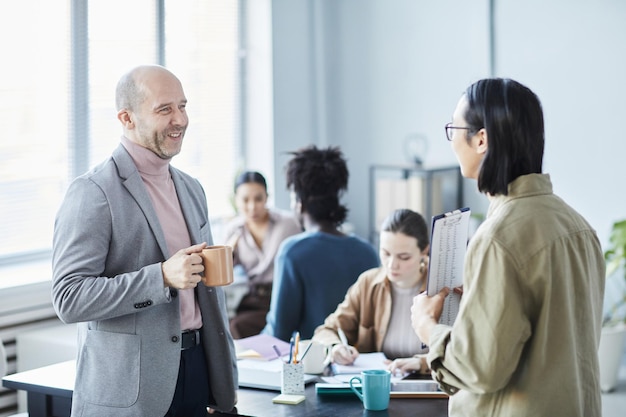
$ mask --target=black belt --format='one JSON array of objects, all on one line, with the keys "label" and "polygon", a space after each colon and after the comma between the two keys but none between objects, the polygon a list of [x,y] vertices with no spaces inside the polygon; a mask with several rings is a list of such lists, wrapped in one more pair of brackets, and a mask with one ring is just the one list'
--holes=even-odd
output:
[{"label": "black belt", "polygon": [[181,333],[181,350],[185,350],[196,346],[200,344],[200,330],[188,330]]}]

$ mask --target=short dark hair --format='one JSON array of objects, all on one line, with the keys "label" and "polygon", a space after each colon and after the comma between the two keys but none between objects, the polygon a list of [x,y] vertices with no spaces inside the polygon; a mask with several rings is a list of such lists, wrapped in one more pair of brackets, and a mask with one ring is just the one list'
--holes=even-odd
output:
[{"label": "short dark hair", "polygon": [[508,184],[520,176],[533,173],[541,173],[545,141],[543,111],[539,98],[527,87],[514,80],[499,78],[481,79],[468,87],[465,93],[468,103],[465,119],[469,128],[467,140],[481,129],[485,128],[488,140],[488,149],[483,159],[478,178],[478,187],[481,192],[497,195],[508,195]]},{"label": "short dark hair", "polygon": [[260,173],[256,171],[245,171],[240,174],[237,177],[234,184],[234,191],[236,192],[238,187],[243,184],[252,183],[256,183],[262,185],[267,194],[267,185],[265,177]]},{"label": "short dark hair", "polygon": [[315,221],[328,221],[337,226],[345,221],[349,209],[339,203],[340,195],[347,189],[349,173],[346,162],[339,147],[329,147],[325,149],[320,149],[312,145],[290,153],[293,157],[288,163],[286,169],[286,178],[287,188],[293,190],[304,209]]},{"label": "short dark hair", "polygon": [[422,215],[409,209],[397,209],[392,212],[383,222],[381,226],[381,231],[396,233],[402,233],[408,236],[416,238],[418,247],[422,251],[426,249],[429,244],[429,236],[426,222]]}]

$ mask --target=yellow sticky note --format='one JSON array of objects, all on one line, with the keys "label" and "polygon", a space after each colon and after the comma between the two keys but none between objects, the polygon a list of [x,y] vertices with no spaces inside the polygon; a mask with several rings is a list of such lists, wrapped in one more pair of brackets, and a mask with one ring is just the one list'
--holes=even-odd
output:
[{"label": "yellow sticky note", "polygon": [[245,359],[243,358],[252,359],[265,359],[263,356],[254,350],[250,349],[246,350],[237,352],[237,359]]},{"label": "yellow sticky note", "polygon": [[288,404],[294,405],[299,403],[305,400],[306,397],[303,395],[284,394],[280,394],[272,399],[273,403]]}]

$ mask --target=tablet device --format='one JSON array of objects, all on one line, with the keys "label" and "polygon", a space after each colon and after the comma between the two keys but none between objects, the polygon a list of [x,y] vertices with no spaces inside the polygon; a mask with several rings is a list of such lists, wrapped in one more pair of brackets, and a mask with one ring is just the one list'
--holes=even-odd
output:
[{"label": "tablet device", "polygon": [[[438,384],[432,380],[400,380],[391,382],[391,389],[390,398],[448,398],[448,394],[440,390]],[[315,386],[317,395],[354,395],[348,383],[330,383],[318,382]],[[360,384],[353,384],[358,391],[361,387]]]},{"label": "tablet device", "polygon": [[447,398],[448,394],[441,390],[436,382],[432,380],[407,380],[391,381],[391,398]]}]

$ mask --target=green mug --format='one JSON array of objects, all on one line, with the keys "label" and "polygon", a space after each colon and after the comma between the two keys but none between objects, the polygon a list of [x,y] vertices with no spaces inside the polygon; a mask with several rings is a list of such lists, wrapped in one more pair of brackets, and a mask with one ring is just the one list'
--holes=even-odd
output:
[{"label": "green mug", "polygon": [[[363,403],[365,409],[374,411],[383,410],[387,410],[390,398],[391,374],[389,370],[363,370],[360,376],[352,377],[349,382],[350,388],[359,398]],[[352,383],[357,380],[361,385],[361,393]]]}]

